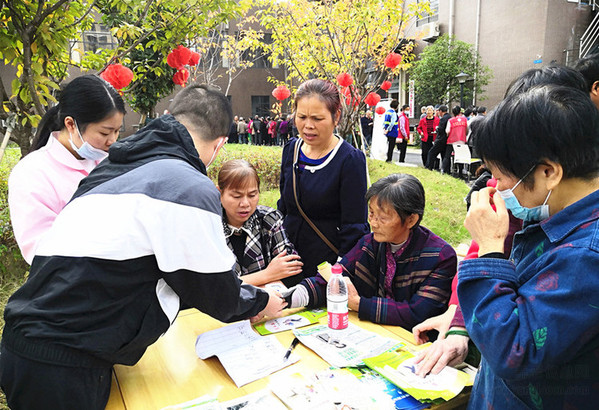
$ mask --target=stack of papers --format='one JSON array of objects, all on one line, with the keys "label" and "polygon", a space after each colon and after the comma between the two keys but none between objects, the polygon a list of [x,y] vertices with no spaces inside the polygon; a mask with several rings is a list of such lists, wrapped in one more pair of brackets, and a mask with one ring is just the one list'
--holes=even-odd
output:
[{"label": "stack of papers", "polygon": [[363,329],[356,325],[349,323],[348,328],[341,330],[332,330],[325,325],[317,325],[302,329],[297,329],[293,332],[300,342],[312,350],[326,361],[332,366],[337,367],[352,367],[362,365],[362,359],[380,354],[391,349],[398,348],[406,344],[397,340],[381,336],[377,334]]},{"label": "stack of papers", "polygon": [[274,394],[290,409],[331,410],[345,408],[365,410],[393,409],[412,410],[419,410],[429,406],[419,402],[390,383],[375,372],[368,368],[348,368],[346,369],[332,369],[316,373],[308,377],[297,373],[272,380],[269,386]]},{"label": "stack of papers", "polygon": [[438,399],[449,400],[456,396],[462,391],[464,387],[472,385],[473,381],[471,376],[457,369],[447,366],[437,375],[430,374],[423,378],[415,374],[417,366],[415,363],[416,358],[411,352],[401,349],[386,352],[374,357],[366,358],[363,360],[365,364],[380,374],[409,394],[413,397],[421,401],[431,402]]},{"label": "stack of papers", "polygon": [[284,357],[287,349],[273,336],[261,336],[254,332],[248,319],[198,335],[196,342],[196,354],[202,359],[206,359],[212,356],[217,356],[225,369],[236,385],[239,387],[268,375],[298,361],[298,357],[291,355],[286,361]]}]

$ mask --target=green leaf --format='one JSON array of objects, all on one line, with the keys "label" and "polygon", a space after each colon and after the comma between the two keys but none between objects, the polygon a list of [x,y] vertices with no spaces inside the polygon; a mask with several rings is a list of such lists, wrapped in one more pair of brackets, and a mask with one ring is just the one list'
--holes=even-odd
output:
[{"label": "green leaf", "polygon": [[537,410],[542,410],[543,408],[543,404],[542,399],[537,389],[531,384],[529,384],[529,394],[532,402]]},{"label": "green leaf", "polygon": [[533,333],[535,344],[538,349],[543,347],[545,344],[547,337],[547,327],[543,327],[543,328],[536,329]]}]

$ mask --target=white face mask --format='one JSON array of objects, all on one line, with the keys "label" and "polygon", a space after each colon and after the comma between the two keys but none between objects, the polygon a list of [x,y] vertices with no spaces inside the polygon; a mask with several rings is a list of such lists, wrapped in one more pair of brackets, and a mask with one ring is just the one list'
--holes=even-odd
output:
[{"label": "white face mask", "polygon": [[217,145],[216,148],[213,153],[210,160],[209,161],[206,166],[206,168],[210,167],[210,166],[213,162],[220,148],[225,145],[228,140],[228,137],[222,137],[222,144],[220,141]]},{"label": "white face mask", "polygon": [[80,139],[83,143],[80,148],[74,144],[71,133],[69,133],[69,141],[71,146],[80,157],[86,159],[93,160],[97,161],[102,160],[108,156],[108,152],[99,149],[94,147],[83,139],[82,135],[79,130],[77,122],[74,119],[75,126]]}]

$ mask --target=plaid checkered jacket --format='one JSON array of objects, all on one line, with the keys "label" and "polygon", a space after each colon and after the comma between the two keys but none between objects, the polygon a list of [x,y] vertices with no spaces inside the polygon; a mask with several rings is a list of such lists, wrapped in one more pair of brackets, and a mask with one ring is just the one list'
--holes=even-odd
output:
[{"label": "plaid checkered jacket", "polygon": [[[278,210],[262,205],[258,205],[253,215],[245,222],[241,228],[247,235],[243,259],[242,261],[237,260],[234,269],[240,277],[241,276],[257,272],[265,269],[273,258],[284,250],[289,254],[297,254],[293,245],[288,238],[283,225],[283,216]],[[228,246],[232,251],[233,249],[230,239],[234,232],[228,224],[223,209],[223,227]]]}]

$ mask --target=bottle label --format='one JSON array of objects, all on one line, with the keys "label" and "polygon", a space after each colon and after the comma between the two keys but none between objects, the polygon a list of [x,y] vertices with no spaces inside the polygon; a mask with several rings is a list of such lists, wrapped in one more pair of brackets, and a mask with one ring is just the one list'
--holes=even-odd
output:
[{"label": "bottle label", "polygon": [[344,329],[348,327],[348,312],[342,313],[328,312],[328,328],[336,330]]}]

